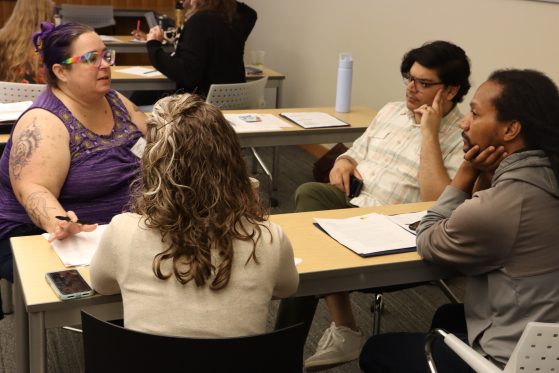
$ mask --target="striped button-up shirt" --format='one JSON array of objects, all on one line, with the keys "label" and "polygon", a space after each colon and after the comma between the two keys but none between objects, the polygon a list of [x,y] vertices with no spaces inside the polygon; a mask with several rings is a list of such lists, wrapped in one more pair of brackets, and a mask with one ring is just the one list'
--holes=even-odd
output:
[{"label": "striped button-up shirt", "polygon": [[[421,201],[418,178],[421,144],[421,134],[420,125],[415,123],[414,115],[406,106],[405,102],[387,103],[375,117],[365,133],[355,141],[350,149],[339,157],[350,157],[357,162],[357,169],[363,177],[365,183],[359,196],[352,199],[349,203],[361,207],[408,203]],[[463,144],[459,122],[463,117],[456,105],[441,121],[439,133],[439,140],[443,161],[449,177],[453,178],[463,159]]]}]

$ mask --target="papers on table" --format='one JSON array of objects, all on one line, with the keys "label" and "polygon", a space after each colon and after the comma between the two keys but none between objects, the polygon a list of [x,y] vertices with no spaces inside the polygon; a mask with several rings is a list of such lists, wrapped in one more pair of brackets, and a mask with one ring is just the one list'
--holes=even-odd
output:
[{"label": "papers on table", "polygon": [[[102,235],[107,226],[108,225],[100,225],[92,232],[81,232],[75,235],[69,237],[63,240],[54,240],[51,244],[61,260],[66,267],[75,266],[85,266],[89,265],[100,241]],[[48,239],[49,233],[41,235],[46,239]]]},{"label": "papers on table", "polygon": [[122,40],[112,36],[104,35],[99,35],[102,41],[106,43],[108,42],[109,43],[114,42],[118,43],[122,43],[123,42]]},{"label": "papers on table", "polygon": [[9,121],[14,123],[24,111],[32,105],[32,101],[21,101],[23,102],[5,103],[0,103],[0,122],[5,122]]},{"label": "papers on table", "polygon": [[243,114],[224,114],[225,117],[237,133],[261,131],[274,131],[281,130],[281,128],[289,127],[291,125],[271,114],[241,113]]},{"label": "papers on table", "polygon": [[416,229],[410,227],[410,226],[418,222],[426,215],[427,211],[426,210],[418,212],[402,214],[387,216],[390,220],[409,232],[415,235]]},{"label": "papers on table", "polygon": [[345,219],[314,219],[316,225],[337,241],[359,255],[364,257],[409,251],[414,251],[416,246],[416,236],[408,229],[403,229],[401,226],[415,222],[418,217],[424,215],[425,211],[421,213],[405,214],[398,216],[397,218],[374,213]]},{"label": "papers on table", "polygon": [[163,76],[163,74],[157,70],[153,68],[147,68],[138,66],[134,66],[134,67],[125,68],[116,70],[120,73],[122,73],[141,76],[146,77]]},{"label": "papers on table", "polygon": [[349,124],[340,120],[337,118],[329,114],[321,112],[286,112],[279,114],[283,117],[306,129],[312,128],[335,127],[345,126],[349,126]]}]

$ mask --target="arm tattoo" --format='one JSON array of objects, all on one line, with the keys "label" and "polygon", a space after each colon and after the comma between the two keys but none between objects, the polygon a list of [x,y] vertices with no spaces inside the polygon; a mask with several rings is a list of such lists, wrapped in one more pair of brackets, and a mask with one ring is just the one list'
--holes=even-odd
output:
[{"label": "arm tattoo", "polygon": [[48,192],[44,191],[38,191],[30,194],[27,198],[25,202],[24,207],[27,212],[33,223],[40,227],[44,227],[42,223],[43,219],[48,221],[49,217],[47,211],[49,209],[53,209],[47,206],[47,200]]},{"label": "arm tattoo", "polygon": [[23,167],[27,165],[33,153],[37,148],[42,139],[39,127],[36,122],[36,118],[34,118],[32,123],[19,135],[18,139],[14,142],[9,162],[9,166],[13,176],[16,180],[20,180]]}]

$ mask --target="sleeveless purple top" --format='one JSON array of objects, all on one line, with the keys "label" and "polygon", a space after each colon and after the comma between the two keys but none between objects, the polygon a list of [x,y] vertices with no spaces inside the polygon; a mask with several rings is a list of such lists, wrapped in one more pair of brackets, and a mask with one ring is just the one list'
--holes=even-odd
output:
[{"label": "sleeveless purple top", "polygon": [[[85,128],[72,114],[68,109],[48,88],[35,100],[30,108],[42,108],[59,117],[68,130],[71,161],[68,173],[60,192],[59,201],[65,210],[74,210],[81,220],[104,224],[109,222],[113,216],[122,212],[127,208],[130,198],[130,184],[139,174],[139,158],[130,151],[142,134],[132,121],[128,112],[116,92],[112,90],[105,96],[110,105],[115,123],[111,135],[98,135]],[[9,180],[9,155],[12,144],[11,136],[0,161],[0,240],[8,237],[11,231],[23,225],[33,224],[23,207],[16,199]]]}]

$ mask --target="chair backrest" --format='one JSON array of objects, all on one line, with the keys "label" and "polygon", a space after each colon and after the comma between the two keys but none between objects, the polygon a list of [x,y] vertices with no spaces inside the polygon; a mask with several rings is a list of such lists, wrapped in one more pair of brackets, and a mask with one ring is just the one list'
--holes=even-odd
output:
[{"label": "chair backrest", "polygon": [[84,24],[94,28],[101,28],[115,25],[113,5],[85,5],[61,4],[61,12],[62,22],[67,22],[71,21]]},{"label": "chair backrest", "polygon": [[206,101],[224,110],[227,109],[256,109],[263,108],[265,105],[264,93],[267,80],[267,76],[258,80],[246,82],[247,83],[223,84],[211,84]]},{"label": "chair backrest", "polygon": [[45,90],[46,86],[45,84],[30,84],[22,83],[4,82],[0,82],[0,103],[8,103],[26,101],[32,101],[41,93]]},{"label": "chair backrest", "polygon": [[148,334],[127,329],[98,319],[82,310],[81,314],[82,320],[85,366],[86,373],[137,372],[282,372],[301,372],[303,367],[303,350],[305,338],[303,324],[299,324],[283,329],[260,335],[234,338],[212,339],[174,337]]},{"label": "chair backrest", "polygon": [[511,356],[503,372],[559,372],[559,323],[551,323],[529,322],[526,327]]}]

